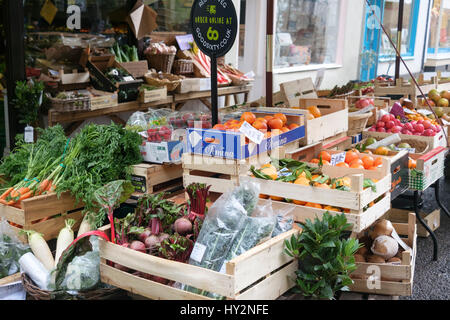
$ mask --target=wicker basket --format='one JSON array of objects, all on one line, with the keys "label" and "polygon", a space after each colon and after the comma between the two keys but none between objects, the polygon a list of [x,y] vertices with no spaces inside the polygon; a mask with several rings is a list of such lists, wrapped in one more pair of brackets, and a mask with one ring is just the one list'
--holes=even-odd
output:
[{"label": "wicker basket", "polygon": [[85,111],[90,110],[91,105],[89,96],[80,97],[67,99],[60,99],[49,96],[49,98],[51,102],[52,108],[59,112]]},{"label": "wicker basket", "polygon": [[429,146],[427,142],[413,139],[403,139],[402,138],[401,143],[408,143],[411,147],[415,149],[415,153],[422,154],[423,154],[429,151]]},{"label": "wicker basket", "polygon": [[165,73],[169,73],[171,72],[174,61],[176,54],[152,54],[148,53],[146,56],[147,59],[150,67],[156,69],[156,71]]},{"label": "wicker basket", "polygon": [[180,59],[174,62],[172,73],[176,75],[183,75],[192,74],[194,71],[194,65],[192,60]]},{"label": "wicker basket", "polygon": [[369,119],[372,115],[372,112],[366,112],[368,113],[353,115],[350,113],[348,117],[348,136],[351,136],[363,132],[366,127],[367,123]]},{"label": "wicker basket", "polygon": [[23,286],[28,295],[35,300],[106,300],[114,298],[121,294],[122,294],[122,289],[114,287],[112,288],[103,288],[81,292],[76,295],[71,295],[64,291],[51,291],[43,290],[36,286],[32,280],[23,272],[21,276]]},{"label": "wicker basket", "polygon": [[154,86],[161,87],[165,86],[166,87],[168,92],[171,92],[177,89],[178,86],[180,85],[181,81],[184,77],[167,73],[157,74],[159,73],[147,73],[145,76],[145,80],[147,84]]}]

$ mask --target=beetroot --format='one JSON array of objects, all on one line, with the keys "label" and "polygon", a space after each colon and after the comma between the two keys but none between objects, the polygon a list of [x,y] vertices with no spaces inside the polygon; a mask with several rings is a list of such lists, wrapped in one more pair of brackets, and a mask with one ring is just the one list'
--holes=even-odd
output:
[{"label": "beetroot", "polygon": [[146,238],[150,236],[151,234],[151,230],[150,228],[146,228],[144,232],[139,235],[139,239],[141,242],[145,242]]},{"label": "beetroot", "polygon": [[159,241],[160,243],[169,238],[170,236],[169,234],[165,233],[161,233],[159,236]]},{"label": "beetroot", "polygon": [[175,232],[181,235],[185,235],[191,232],[192,232],[192,226],[193,228],[191,221],[190,221],[186,218],[182,217],[182,218],[177,219],[174,224],[174,228]]},{"label": "beetroot", "polygon": [[153,250],[160,242],[160,240],[158,236],[154,235],[149,235],[145,240],[145,247],[150,250]]},{"label": "beetroot", "polygon": [[117,263],[114,263],[114,268],[115,268],[122,271],[127,272],[130,270],[126,267]]},{"label": "beetroot", "polygon": [[146,252],[146,248],[144,243],[140,241],[134,240],[130,245],[130,249],[145,253]]}]

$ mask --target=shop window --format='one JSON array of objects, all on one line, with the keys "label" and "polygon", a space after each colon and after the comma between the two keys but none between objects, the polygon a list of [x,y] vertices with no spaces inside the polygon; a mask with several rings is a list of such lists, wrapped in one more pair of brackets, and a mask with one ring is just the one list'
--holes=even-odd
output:
[{"label": "shop window", "polygon": [[[404,3],[401,53],[402,57],[414,56],[414,49],[415,45],[417,24],[420,1],[416,0],[405,0]],[[384,0],[383,24],[388,34],[395,44],[397,44],[397,31],[399,7],[399,0]],[[387,35],[382,32],[381,37],[379,56],[380,60],[395,60],[396,53],[389,41]]]},{"label": "shop window", "polygon": [[430,32],[429,36],[428,53],[433,54],[446,53],[450,53],[450,1],[434,0],[433,5],[430,16]]},{"label": "shop window", "polygon": [[275,68],[282,68],[295,67],[309,65],[316,65],[336,63],[337,58],[341,0],[277,0],[276,23],[275,50]]}]

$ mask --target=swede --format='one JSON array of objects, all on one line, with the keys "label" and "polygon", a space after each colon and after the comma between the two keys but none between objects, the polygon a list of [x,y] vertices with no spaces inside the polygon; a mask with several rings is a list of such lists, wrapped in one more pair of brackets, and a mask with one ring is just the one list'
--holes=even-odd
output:
[{"label": "swede", "polygon": [[24,231],[27,235],[29,245],[32,251],[35,256],[44,266],[48,271],[52,270],[54,266],[54,259],[50,249],[47,243],[43,238],[42,234],[36,232],[32,230]]},{"label": "swede", "polygon": [[66,248],[73,242],[74,238],[74,233],[72,229],[72,228],[76,221],[73,219],[66,219],[65,222],[65,227],[60,230],[57,241],[55,259],[54,263],[54,267],[56,268],[59,261],[61,255]]},{"label": "swede", "polygon": [[175,232],[181,235],[185,235],[192,231],[192,226],[193,228],[191,221],[190,221],[186,218],[182,217],[182,218],[177,219],[174,224],[174,228]]},{"label": "swede", "polygon": [[81,236],[83,234],[93,230],[89,221],[88,213],[87,215],[86,213],[82,221],[77,234],[77,237]]}]

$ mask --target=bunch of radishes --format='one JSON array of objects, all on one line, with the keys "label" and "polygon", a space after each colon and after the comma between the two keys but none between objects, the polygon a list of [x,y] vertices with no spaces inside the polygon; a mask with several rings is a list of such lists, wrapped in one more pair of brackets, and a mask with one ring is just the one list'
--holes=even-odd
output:
[{"label": "bunch of radishes", "polygon": [[432,125],[431,121],[427,120],[411,121],[412,122],[403,123],[392,114],[387,114],[382,116],[380,120],[378,120],[376,124],[371,127],[368,131],[375,132],[395,133],[399,133],[407,135],[428,136],[434,136],[442,130],[440,125]]}]

